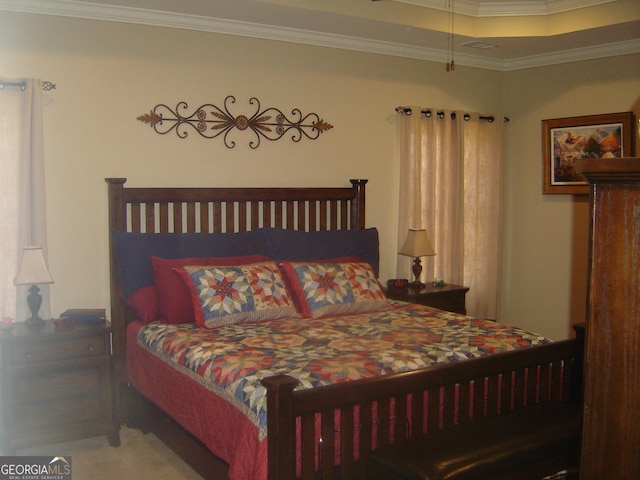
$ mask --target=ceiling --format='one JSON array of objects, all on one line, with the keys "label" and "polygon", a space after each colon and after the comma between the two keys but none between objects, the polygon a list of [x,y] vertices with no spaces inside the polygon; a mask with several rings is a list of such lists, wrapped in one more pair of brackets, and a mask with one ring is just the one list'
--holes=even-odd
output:
[{"label": "ceiling", "polygon": [[324,46],[429,60],[447,62],[453,54],[456,64],[503,71],[640,52],[640,0],[288,0],[0,0],[0,10],[65,16],[197,30]]}]

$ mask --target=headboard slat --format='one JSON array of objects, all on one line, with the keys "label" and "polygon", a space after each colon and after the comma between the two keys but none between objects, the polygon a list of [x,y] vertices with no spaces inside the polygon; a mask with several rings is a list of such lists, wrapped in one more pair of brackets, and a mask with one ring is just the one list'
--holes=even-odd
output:
[{"label": "headboard slat", "polygon": [[[177,233],[183,233],[183,217],[182,202],[173,202],[173,216],[174,220],[173,231]],[[151,230],[147,229],[147,232],[154,232],[155,230]]]},{"label": "headboard slat", "polygon": [[[282,228],[284,227],[283,222],[283,202],[280,200],[278,200],[274,202],[275,210],[275,222],[274,226],[277,228]],[[288,228],[292,228],[288,225],[287,226]]]},{"label": "headboard slat", "polygon": [[241,201],[239,202],[238,203],[238,211],[239,231],[243,231],[247,230],[247,202]]},{"label": "headboard slat", "polygon": [[200,231],[205,232],[210,232],[209,218],[210,206],[210,202],[200,202]]},{"label": "headboard slat", "polygon": [[311,201],[308,203],[309,209],[309,214],[308,212],[309,222],[307,226],[306,226],[309,231],[317,231],[317,217],[318,201]]},{"label": "headboard slat", "polygon": [[155,211],[153,203],[146,203],[145,206],[145,231],[149,232],[151,231],[155,231]]},{"label": "headboard slat", "polygon": [[256,229],[260,227],[259,218],[259,204],[255,202],[252,202],[251,205],[251,214],[250,212],[251,218],[251,230]]},{"label": "headboard slat", "polygon": [[299,230],[308,230],[308,227],[306,221],[308,213],[308,202],[298,203],[297,228]]},{"label": "headboard slat", "polygon": [[330,218],[331,222],[330,227],[331,230],[335,230],[339,228],[338,225],[338,201],[333,201],[335,202],[331,202]]},{"label": "headboard slat", "polygon": [[329,229],[328,226],[328,208],[331,202],[327,201],[325,202],[318,202],[318,207],[320,211],[320,230],[324,230]]},{"label": "headboard slat", "polygon": [[169,221],[168,204],[163,202],[159,204],[159,221],[160,223],[159,228],[161,232],[169,232]]},{"label": "headboard slat", "polygon": [[141,226],[141,214],[140,212],[141,208],[141,204],[130,204],[131,212],[131,224],[130,228],[132,232],[137,233],[141,231],[140,224]]},{"label": "headboard slat", "polygon": [[196,202],[186,202],[187,220],[187,232],[196,232]]},{"label": "headboard slat", "polygon": [[225,232],[232,232],[236,231],[235,226],[235,206],[233,202],[226,201],[225,206],[225,213],[226,217],[225,222]]},{"label": "headboard slat", "polygon": [[222,232],[222,206],[221,202],[215,201],[217,202],[213,202],[213,233],[218,233]]},{"label": "headboard slat", "polygon": [[271,202],[266,200],[262,202],[262,225],[266,227],[270,227],[271,225]]},{"label": "headboard slat", "polygon": [[340,229],[346,229],[347,227],[348,211],[348,203],[346,202],[341,202],[341,218]]}]

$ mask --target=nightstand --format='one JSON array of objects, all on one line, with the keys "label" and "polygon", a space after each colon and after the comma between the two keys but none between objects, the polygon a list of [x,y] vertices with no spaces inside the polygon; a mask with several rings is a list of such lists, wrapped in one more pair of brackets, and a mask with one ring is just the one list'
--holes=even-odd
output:
[{"label": "nightstand", "polygon": [[437,308],[443,310],[464,314],[466,314],[465,300],[465,296],[469,288],[464,286],[448,284],[439,287],[428,284],[420,289],[409,288],[389,289],[385,291],[388,298],[420,304]]},{"label": "nightstand", "polygon": [[4,455],[14,455],[18,449],[39,445],[60,442],[92,436],[107,435],[111,446],[120,445],[119,430],[114,414],[114,397],[112,375],[112,361],[110,341],[111,327],[109,322],[98,324],[79,324],[66,328],[57,328],[49,319],[42,328],[29,328],[23,323],[15,323],[13,329],[0,331],[0,395],[2,411],[2,447]]}]

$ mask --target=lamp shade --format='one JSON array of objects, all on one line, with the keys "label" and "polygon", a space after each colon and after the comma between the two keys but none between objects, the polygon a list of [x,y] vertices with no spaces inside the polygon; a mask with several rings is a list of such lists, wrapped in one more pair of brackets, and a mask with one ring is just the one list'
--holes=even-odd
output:
[{"label": "lamp shade", "polygon": [[398,253],[404,255],[412,257],[430,256],[435,255],[434,249],[427,235],[426,230],[422,229],[409,229],[407,236],[403,245]]},{"label": "lamp shade", "polygon": [[14,281],[15,285],[36,284],[49,284],[54,283],[53,279],[50,274],[44,259],[42,248],[38,246],[28,246],[23,248],[23,254],[22,259],[18,273]]}]

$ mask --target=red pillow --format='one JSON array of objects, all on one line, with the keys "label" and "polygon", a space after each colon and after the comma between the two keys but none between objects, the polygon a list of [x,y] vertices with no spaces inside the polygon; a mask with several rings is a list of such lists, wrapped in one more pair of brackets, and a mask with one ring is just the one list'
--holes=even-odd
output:
[{"label": "red pillow", "polygon": [[160,316],[160,310],[158,302],[156,290],[153,285],[149,285],[140,288],[133,292],[126,301],[126,306],[132,309],[137,318],[146,324],[158,319]]},{"label": "red pillow", "polygon": [[175,259],[167,259],[151,256],[151,262],[155,287],[158,299],[160,317],[168,323],[174,324],[195,322],[195,316],[190,291],[178,272],[173,269],[189,265],[215,265],[219,266],[242,265],[271,260],[263,255],[248,255],[235,257],[194,257]]}]

